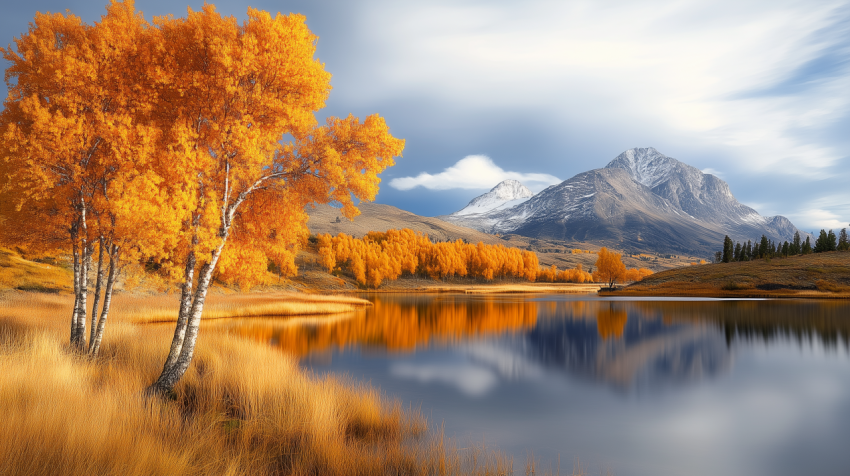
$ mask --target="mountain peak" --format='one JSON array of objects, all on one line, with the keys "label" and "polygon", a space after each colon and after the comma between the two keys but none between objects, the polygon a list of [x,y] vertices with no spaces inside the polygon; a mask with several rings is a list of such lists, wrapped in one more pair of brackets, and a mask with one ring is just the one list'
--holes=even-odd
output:
[{"label": "mountain peak", "polygon": [[651,147],[646,148],[632,148],[622,153],[609,163],[605,168],[619,168],[627,170],[634,180],[650,188],[654,187],[667,179],[670,173],[679,162],[678,161],[659,152]]},{"label": "mountain peak", "polygon": [[514,200],[524,198],[529,198],[533,196],[533,192],[520,182],[513,179],[508,179],[501,182],[494,187],[486,194],[476,198],[471,202],[490,194],[501,200]]},{"label": "mountain peak", "polygon": [[512,179],[508,179],[499,183],[488,192],[471,200],[467,206],[461,210],[451,215],[468,215],[484,213],[494,210],[508,208],[519,204],[525,201],[534,195],[533,192],[520,182]]}]

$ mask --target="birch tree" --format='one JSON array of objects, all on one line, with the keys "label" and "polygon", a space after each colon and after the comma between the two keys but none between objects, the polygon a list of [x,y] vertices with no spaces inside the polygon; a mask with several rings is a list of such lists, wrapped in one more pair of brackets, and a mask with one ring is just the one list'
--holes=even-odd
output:
[{"label": "birch tree", "polygon": [[[147,58],[144,52],[152,38],[146,24],[130,2],[111,2],[100,22],[91,27],[72,14],[37,14],[27,33],[15,39],[15,46],[0,49],[9,64],[5,79],[9,90],[0,119],[3,146],[0,158],[0,198],[5,225],[0,236],[5,243],[37,249],[71,253],[75,302],[71,317],[70,342],[78,351],[98,354],[118,272],[119,259],[124,243],[130,234],[137,243],[139,237],[132,231],[136,222],[125,217],[133,215],[122,202],[126,182],[131,181],[153,154],[156,132],[142,120],[151,103],[142,86]],[[88,280],[95,252],[97,256],[91,323],[87,334]]]},{"label": "birch tree", "polygon": [[[179,233],[179,243],[169,265],[183,269],[180,307],[170,350],[158,379],[149,387],[149,393],[169,393],[184,374],[192,360],[207,292],[219,263],[234,272],[241,257],[271,256],[276,262],[292,262],[297,245],[306,233],[305,205],[336,200],[348,218],[358,213],[353,200],[373,200],[378,190],[378,174],[402,152],[404,142],[391,136],[384,120],[375,114],[362,121],[354,117],[328,119],[326,125],[318,126],[314,113],[322,108],[330,90],[330,76],[314,57],[316,37],[307,29],[303,15],[272,15],[250,8],[245,23],[219,15],[211,4],[197,12],[189,10],[186,18],[161,18],[156,26],[168,48],[159,60],[158,96],[160,100],[155,117],[164,133],[162,150],[175,163],[165,181],[181,185],[187,213]],[[247,259],[250,264],[265,266],[263,260]]]}]

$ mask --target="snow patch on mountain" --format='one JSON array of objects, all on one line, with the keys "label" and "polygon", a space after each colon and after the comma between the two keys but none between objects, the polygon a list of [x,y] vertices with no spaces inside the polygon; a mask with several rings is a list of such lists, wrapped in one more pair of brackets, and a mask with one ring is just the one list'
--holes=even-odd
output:
[{"label": "snow patch on mountain", "polygon": [[488,192],[473,199],[469,203],[466,207],[452,214],[454,216],[463,216],[476,215],[490,212],[496,210],[501,210],[513,207],[526,201],[534,195],[533,192],[517,180],[509,179],[500,183]]},{"label": "snow patch on mountain", "polygon": [[650,146],[649,148],[636,148],[630,149],[622,153],[608,164],[605,168],[621,168],[627,170],[633,179],[651,189],[668,179],[678,162],[674,159],[664,155]]}]

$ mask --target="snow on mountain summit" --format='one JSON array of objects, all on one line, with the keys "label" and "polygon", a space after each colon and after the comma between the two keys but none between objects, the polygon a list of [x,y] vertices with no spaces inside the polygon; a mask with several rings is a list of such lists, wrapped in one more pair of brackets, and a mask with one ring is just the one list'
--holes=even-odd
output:
[{"label": "snow on mountain summit", "polygon": [[659,152],[650,146],[649,148],[632,148],[622,153],[609,163],[605,168],[619,168],[627,170],[634,180],[650,188],[653,188],[667,179],[677,165],[678,161]]},{"label": "snow on mountain summit", "polygon": [[485,213],[495,210],[509,208],[522,203],[534,195],[529,189],[520,182],[512,179],[507,179],[498,184],[488,192],[473,199],[469,203],[465,208],[452,214],[456,216],[461,216]]}]

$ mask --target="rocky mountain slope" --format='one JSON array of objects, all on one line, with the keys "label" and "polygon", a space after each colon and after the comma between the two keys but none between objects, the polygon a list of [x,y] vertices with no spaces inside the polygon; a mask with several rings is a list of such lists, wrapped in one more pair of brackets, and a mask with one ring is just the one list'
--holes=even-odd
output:
[{"label": "rocky mountain slope", "polygon": [[765,217],[734,199],[727,182],[660,153],[653,148],[636,148],[625,151],[604,167],[579,174],[557,185],[552,186],[511,208],[497,208],[479,213],[453,214],[439,218],[490,233],[513,233],[531,237],[559,240],[592,242],[627,250],[680,253],[696,253],[707,257],[722,247],[723,236],[727,234],[734,240],[758,239],[762,234],[775,241],[790,240],[797,229],[784,216]]}]

